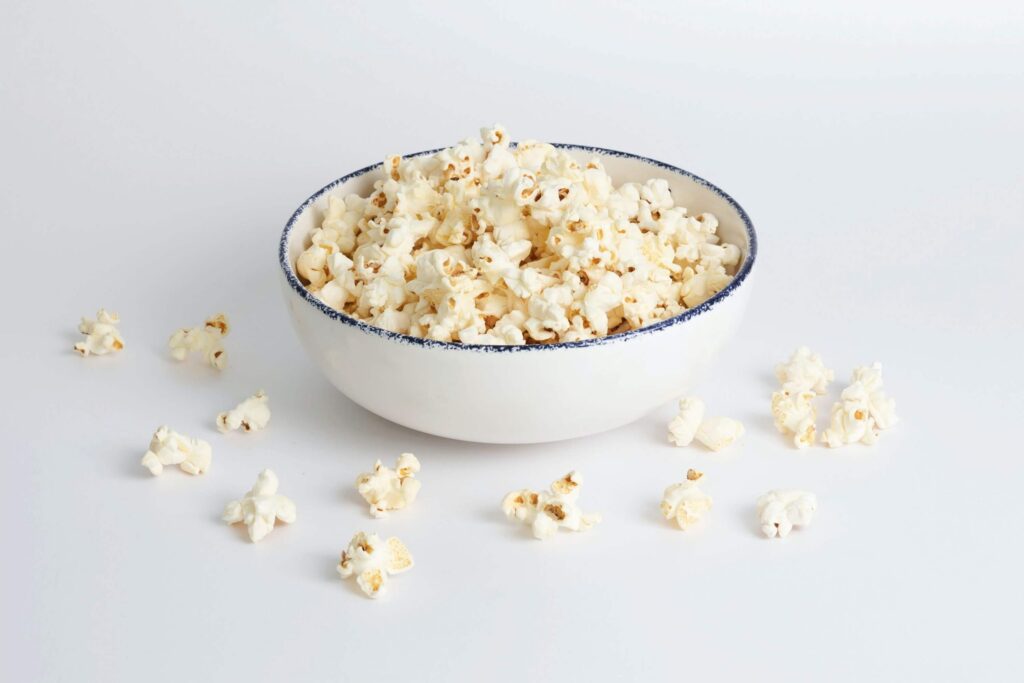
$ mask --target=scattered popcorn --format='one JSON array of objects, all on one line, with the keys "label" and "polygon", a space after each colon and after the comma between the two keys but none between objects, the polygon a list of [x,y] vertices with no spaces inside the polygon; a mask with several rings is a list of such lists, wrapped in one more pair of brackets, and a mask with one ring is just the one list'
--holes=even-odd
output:
[{"label": "scattered popcorn", "polygon": [[713,451],[719,451],[731,445],[745,434],[744,426],[737,420],[726,417],[712,417],[704,420],[696,432],[695,438],[706,447]]},{"label": "scattered popcorn", "polygon": [[401,453],[393,470],[383,465],[380,460],[376,461],[373,471],[359,475],[355,482],[359,493],[369,505],[370,515],[379,518],[386,517],[388,512],[405,508],[413,503],[422,484],[414,476],[420,469],[420,463],[413,453]]},{"label": "scattered popcorn", "polygon": [[243,523],[247,526],[249,537],[253,543],[260,541],[274,529],[276,521],[292,523],[296,520],[296,508],[294,502],[288,498],[277,493],[279,482],[277,477],[270,469],[265,469],[259,474],[256,482],[250,491],[246,493],[242,499],[228,503],[224,509],[223,520],[229,524]]},{"label": "scattered popcorn", "polygon": [[212,450],[210,444],[202,440],[189,437],[171,430],[166,426],[160,426],[154,434],[148,450],[140,461],[154,476],[162,474],[165,465],[178,465],[182,471],[193,475],[205,473],[209,468],[212,458]]},{"label": "scattered popcorn", "polygon": [[705,406],[702,400],[698,398],[684,398],[679,401],[679,411],[669,424],[669,440],[677,446],[682,447],[688,446],[693,440],[704,417],[705,411]]},{"label": "scattered popcorn", "polygon": [[851,384],[843,390],[839,401],[833,406],[829,426],[822,435],[822,440],[831,448],[854,443],[873,444],[878,441],[880,430],[889,428],[896,423],[895,402],[885,394],[883,387],[880,362],[869,366],[860,367],[854,370]]},{"label": "scattered popcorn", "polygon": [[834,379],[834,372],[826,367],[818,354],[813,354],[807,346],[801,346],[793,354],[788,362],[777,365],[776,370],[776,375],[783,388],[789,388],[793,391],[810,391],[817,395],[825,394],[828,383]]},{"label": "scattered popcorn", "polygon": [[812,390],[797,390],[789,387],[772,393],[771,408],[775,425],[782,434],[792,433],[794,444],[797,448],[806,448],[814,443],[816,435],[815,423],[817,412],[812,402],[816,393]]},{"label": "scattered popcorn", "polygon": [[385,176],[368,196],[328,197],[321,223],[296,261],[295,270],[312,294],[331,308],[384,329],[434,340],[472,344],[530,344],[585,340],[635,329],[677,315],[717,294],[733,279],[742,255],[738,246],[721,242],[715,215],[691,215],[685,207],[677,206],[664,178],[614,186],[598,157],[579,163],[568,152],[531,140],[512,148],[507,132],[499,126],[482,130],[482,140],[467,140],[431,156],[405,159],[393,155],[384,161]]},{"label": "scattered popcorn", "polygon": [[337,569],[342,578],[356,577],[357,584],[369,598],[377,598],[385,592],[389,575],[401,573],[413,567],[413,559],[408,549],[397,537],[390,537],[383,543],[378,535],[360,531],[351,540],[346,550],[342,552]]},{"label": "scattered popcorn", "polygon": [[117,314],[101,309],[97,313],[96,319],[82,318],[78,331],[85,336],[84,341],[75,344],[73,349],[83,357],[91,355],[104,355],[122,350],[125,344],[117,327],[120,321]]},{"label": "scattered popcorn", "polygon": [[534,537],[541,540],[547,539],[554,535],[559,527],[574,531],[585,531],[601,521],[600,514],[583,514],[577,505],[581,475],[574,470],[551,484],[550,490],[539,492],[524,489],[508,493],[502,503],[502,510],[509,519],[515,519],[531,526]]},{"label": "scattered popcorn", "polygon": [[219,414],[216,421],[218,429],[222,432],[226,432],[241,429],[246,432],[258,431],[266,427],[270,418],[270,412],[268,404],[268,398],[263,390],[259,390],[252,396],[246,399],[233,409]]},{"label": "scattered popcorn", "polygon": [[704,516],[712,507],[712,498],[698,489],[697,482],[704,474],[689,468],[683,482],[672,485],[665,489],[660,508],[664,516],[668,520],[675,519],[679,527],[685,531],[702,520]]},{"label": "scattered popcorn", "polygon": [[816,497],[810,493],[799,491],[790,491],[772,490],[758,498],[756,506],[756,514],[763,533],[770,538],[777,536],[781,538],[787,536],[794,526],[808,526],[811,522],[816,511],[817,503]]},{"label": "scattered popcorn", "polygon": [[187,328],[180,329],[171,336],[169,343],[172,357],[177,360],[184,360],[189,352],[197,352],[203,355],[209,364],[216,369],[223,369],[226,362],[226,353],[220,341],[230,332],[226,316],[221,313],[208,318],[205,322],[203,327]]}]

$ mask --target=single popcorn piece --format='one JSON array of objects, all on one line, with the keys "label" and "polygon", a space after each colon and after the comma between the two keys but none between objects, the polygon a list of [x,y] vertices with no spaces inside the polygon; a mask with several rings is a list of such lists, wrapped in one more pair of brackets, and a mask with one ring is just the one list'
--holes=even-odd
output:
[{"label": "single popcorn piece", "polygon": [[411,158],[387,157],[368,197],[331,195],[295,264],[295,271],[313,297],[336,310],[386,330],[439,341],[468,344],[507,345],[576,342],[637,329],[680,314],[705,302],[733,282],[743,256],[740,246],[722,242],[714,214],[694,214],[676,203],[666,178],[615,185],[598,157],[577,158],[578,153],[531,140],[513,146],[506,130],[498,125],[481,130],[481,135],[435,153]]},{"label": "single popcorn piece", "polygon": [[78,328],[79,332],[85,336],[84,340],[75,344],[73,349],[83,357],[91,355],[104,355],[121,351],[124,347],[124,341],[117,327],[120,322],[119,315],[100,308],[95,320],[83,317]]},{"label": "single popcorn piece", "polygon": [[834,372],[825,366],[820,356],[811,352],[807,346],[801,346],[792,355],[789,361],[776,366],[776,375],[781,385],[793,391],[810,391],[817,395],[825,394],[828,385],[834,378]]},{"label": "single popcorn piece", "polygon": [[385,543],[377,534],[368,534],[361,531],[354,535],[345,551],[341,553],[337,570],[340,576],[346,579],[355,575],[359,588],[370,598],[377,598],[386,592],[389,576],[407,571],[413,567],[413,557],[406,547],[397,537],[389,537]]},{"label": "single popcorn piece", "polygon": [[573,531],[586,531],[602,520],[600,514],[583,514],[577,505],[581,475],[575,470],[552,483],[549,491],[538,492],[526,489],[513,491],[506,495],[502,503],[502,509],[507,517],[530,525],[535,538],[545,540],[553,536],[560,527]]},{"label": "single popcorn piece", "polygon": [[268,404],[268,398],[263,390],[260,390],[229,411],[222,412],[218,415],[216,421],[218,429],[222,432],[226,432],[241,429],[246,432],[263,430],[267,425],[271,416]]},{"label": "single popcorn piece", "polygon": [[162,474],[164,466],[178,465],[182,471],[192,475],[203,474],[209,469],[212,458],[212,449],[208,442],[178,433],[162,425],[154,433],[148,450],[140,461],[154,476]]},{"label": "single popcorn piece", "polygon": [[745,428],[740,421],[726,417],[712,417],[704,420],[700,425],[695,435],[696,440],[712,451],[719,451],[731,445],[745,434]]},{"label": "single popcorn piece", "polygon": [[712,509],[712,498],[699,489],[697,483],[704,474],[695,470],[689,469],[683,482],[674,484],[665,489],[660,508],[666,520],[674,520],[684,532],[701,521],[706,513]]},{"label": "single popcorn piece", "polygon": [[790,388],[785,388],[772,393],[771,407],[774,423],[778,430],[784,434],[792,434],[794,443],[797,448],[803,449],[813,444],[816,437],[816,431],[815,422],[817,413],[812,401],[816,393],[812,390],[801,390]]},{"label": "single popcorn piece", "polygon": [[359,493],[369,505],[370,514],[374,517],[381,518],[386,517],[389,511],[399,510],[409,506],[413,503],[420,489],[421,482],[414,477],[420,470],[420,463],[413,453],[402,453],[398,458],[394,469],[384,466],[380,460],[376,461],[373,471],[359,475],[355,483]]},{"label": "single popcorn piece", "polygon": [[688,446],[693,440],[704,418],[705,406],[702,400],[698,398],[684,398],[679,401],[679,411],[669,424],[669,440],[677,446],[682,447]]},{"label": "single popcorn piece", "polygon": [[763,533],[770,538],[776,537],[783,538],[787,536],[794,526],[804,527],[810,525],[817,508],[817,500],[813,494],[801,491],[795,491],[772,490],[759,497],[756,504],[756,511],[758,522]]},{"label": "single popcorn piece", "polygon": [[222,370],[225,365],[227,357],[222,344],[223,337],[227,336],[230,330],[227,318],[222,312],[207,319],[202,327],[186,328],[179,329],[170,337],[169,344],[172,358],[183,361],[190,352],[201,353],[211,367]]},{"label": "single popcorn piece", "polygon": [[276,521],[294,523],[296,519],[296,506],[292,500],[278,493],[279,483],[277,476],[269,469],[265,469],[259,474],[256,482],[250,491],[246,493],[242,499],[228,503],[224,509],[223,520],[229,524],[245,523],[251,542],[259,542],[274,529]]},{"label": "single popcorn piece", "polygon": [[877,442],[881,430],[889,428],[897,422],[895,411],[895,401],[886,395],[883,388],[880,363],[876,363],[871,366],[865,366],[854,369],[851,384],[843,390],[839,402],[833,405],[830,418],[830,424],[823,434],[822,439],[829,447],[834,448],[853,443],[861,443],[871,445]]}]

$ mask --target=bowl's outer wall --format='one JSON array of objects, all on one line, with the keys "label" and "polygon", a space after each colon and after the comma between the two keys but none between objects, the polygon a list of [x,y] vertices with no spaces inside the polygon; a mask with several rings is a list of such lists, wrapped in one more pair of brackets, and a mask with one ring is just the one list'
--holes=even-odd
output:
[{"label": "bowl's outer wall", "polygon": [[[344,394],[371,412],[412,429],[455,439],[493,443],[529,443],[561,440],[595,433],[627,424],[694,387],[724,343],[735,333],[749,298],[750,277],[709,309],[681,323],[619,341],[572,348],[549,348],[510,353],[423,345],[377,335],[334,320],[296,294],[282,271],[280,279],[294,326],[305,349],[329,379]],[[631,158],[601,157],[616,183],[667,177],[677,202],[694,212],[709,211],[718,216],[722,238],[743,246],[745,258],[748,244],[744,223],[734,206],[712,190],[688,178]],[[309,232],[319,224],[324,196],[297,218],[288,243],[291,264],[306,245]],[[330,195],[367,194],[380,173],[373,172],[332,189]]]}]

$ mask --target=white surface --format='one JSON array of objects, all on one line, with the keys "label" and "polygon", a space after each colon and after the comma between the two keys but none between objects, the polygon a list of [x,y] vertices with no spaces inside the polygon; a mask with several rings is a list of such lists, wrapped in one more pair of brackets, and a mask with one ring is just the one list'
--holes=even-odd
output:
[{"label": "white surface", "polygon": [[[444,11],[435,3],[353,10],[238,3],[211,6],[7,2],[0,26],[2,148],[0,210],[4,239],[2,547],[0,680],[353,680],[374,674],[407,680],[666,680],[1006,680],[1016,676],[1022,602],[1021,393],[1024,25],[1019,5],[975,3],[958,14],[941,3],[858,5],[831,9],[817,2],[635,10],[518,4]],[[742,330],[701,390],[711,412],[743,418],[749,431],[742,448],[718,455],[669,447],[664,433],[671,406],[612,433],[549,447],[478,446],[423,436],[374,418],[336,393],[299,350],[277,290],[274,252],[280,228],[297,203],[328,180],[385,155],[447,144],[496,119],[516,136],[600,144],[672,161],[728,189],[749,211],[762,237],[759,284]],[[772,366],[803,342],[820,352],[844,380],[854,365],[880,359],[903,421],[875,447],[797,452],[773,429],[768,411]],[[500,516],[498,504],[508,488],[544,485],[573,466],[586,476],[581,504],[606,516],[596,530],[539,543]],[[357,528],[399,535],[415,554],[417,568],[395,579],[389,600],[374,604],[334,573],[337,555]],[[264,466],[272,466],[298,507],[298,522],[255,546],[219,521],[222,505],[245,491]],[[410,449],[423,461],[423,492],[415,507],[384,521],[370,520],[351,483],[377,456],[389,460]],[[214,443],[214,467],[198,479],[172,471],[154,479],[138,463],[152,430],[161,422]],[[233,320],[227,371],[170,361],[164,344],[171,331],[223,308]],[[771,487],[805,488],[819,495],[815,524],[782,542],[763,540],[754,529],[753,501]],[[687,536],[658,517],[661,491],[693,465],[703,470],[715,505],[704,531]],[[121,313],[127,349],[120,357],[81,360],[70,351],[77,319],[103,305]],[[261,386],[268,390],[274,417],[265,433],[219,435],[213,417]]]},{"label": "white surface", "polygon": [[[438,436],[482,443],[519,444],[550,442],[597,434],[628,424],[694,387],[708,373],[713,360],[738,329],[759,270],[755,259],[752,270],[744,270],[750,251],[748,228],[738,209],[721,193],[681,173],[670,172],[644,160],[576,151],[577,160],[584,164],[596,155],[617,184],[667,179],[674,201],[695,216],[710,211],[719,220],[717,234],[724,242],[739,246],[744,262],[736,273],[737,282],[704,309],[653,332],[622,335],[612,341],[571,348],[533,346],[482,352],[478,349],[401,342],[337,320],[312,303],[308,292],[297,293],[295,272],[278,274],[296,333],[310,357],[329,380],[353,402],[394,423]],[[336,186],[303,211],[288,232],[288,252],[291,265],[310,245],[310,234],[321,225],[329,196],[341,198],[354,193],[368,196],[383,175],[379,170]]]}]

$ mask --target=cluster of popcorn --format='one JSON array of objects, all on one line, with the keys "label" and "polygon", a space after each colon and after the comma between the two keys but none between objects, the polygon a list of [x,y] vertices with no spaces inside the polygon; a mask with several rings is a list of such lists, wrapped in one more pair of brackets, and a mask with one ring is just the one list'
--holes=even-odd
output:
[{"label": "cluster of popcorn", "polygon": [[716,416],[712,417],[705,417],[706,408],[704,402],[698,398],[689,397],[681,399],[678,406],[678,413],[669,424],[668,439],[677,446],[685,447],[691,444],[695,439],[711,451],[719,451],[730,446],[744,435],[745,429],[741,422],[732,418]]},{"label": "cluster of popcorn", "polygon": [[84,357],[91,355],[104,355],[121,351],[124,347],[124,341],[117,326],[121,323],[118,315],[100,308],[95,319],[83,317],[78,328],[79,332],[85,336],[84,340],[75,344],[73,350]]},{"label": "cluster of popcorn", "polygon": [[888,397],[884,391],[881,370],[881,364],[876,362],[872,365],[859,367],[854,370],[851,382],[843,391],[838,402],[834,404],[831,413],[830,425],[823,435],[824,442],[831,448],[853,443],[873,444],[878,440],[880,431],[892,427],[897,421],[894,399]]},{"label": "cluster of popcorn", "polygon": [[579,488],[582,476],[574,470],[552,483],[549,490],[539,492],[527,489],[516,490],[507,494],[502,503],[502,509],[506,517],[530,525],[534,537],[540,540],[550,539],[561,528],[573,531],[586,531],[601,521],[600,514],[584,514],[578,506]]},{"label": "cluster of popcorn", "polygon": [[[798,348],[787,362],[776,367],[776,375],[782,386],[780,390],[772,392],[771,407],[774,423],[780,432],[792,435],[796,448],[806,448],[815,443],[817,413],[813,400],[827,391],[828,384],[834,379],[834,372],[826,367],[820,356],[804,346]],[[829,426],[821,436],[821,441],[833,448],[854,443],[875,444],[881,431],[896,424],[895,401],[884,393],[880,362],[869,366],[858,367],[854,370],[851,384],[843,390],[839,401],[832,406]]]},{"label": "cluster of popcorn", "polygon": [[834,372],[826,367],[820,356],[811,352],[807,346],[801,346],[794,352],[788,362],[780,364],[776,367],[776,376],[781,385],[781,389],[772,393],[771,408],[774,422],[778,430],[784,434],[792,434],[794,445],[798,448],[805,448],[815,443],[817,414],[813,401],[815,397],[825,393],[828,385],[834,378]]},{"label": "cluster of popcorn", "polygon": [[296,269],[310,291],[328,306],[383,329],[441,341],[496,345],[578,341],[635,329],[678,314],[707,300],[730,283],[741,258],[740,247],[720,241],[716,217],[707,213],[694,216],[675,203],[665,179],[615,186],[597,157],[583,164],[551,145],[532,141],[513,147],[504,128],[482,129],[482,140],[468,140],[426,158],[389,157],[384,161],[385,179],[376,182],[371,196],[330,197],[321,226],[312,233],[310,246],[297,258]]}]

